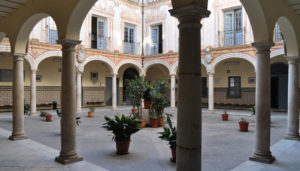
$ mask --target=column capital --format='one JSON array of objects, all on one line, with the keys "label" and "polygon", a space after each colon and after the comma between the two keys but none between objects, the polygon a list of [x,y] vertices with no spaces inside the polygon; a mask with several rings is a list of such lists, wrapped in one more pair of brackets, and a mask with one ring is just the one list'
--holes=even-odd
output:
[{"label": "column capital", "polygon": [[274,42],[268,41],[264,42],[256,42],[252,43],[252,47],[253,46],[257,49],[257,53],[269,53],[272,46],[273,47],[275,45]]},{"label": "column capital", "polygon": [[28,54],[24,53],[19,53],[15,52],[10,54],[15,57],[21,57],[26,58],[24,57]]},{"label": "column capital", "polygon": [[214,72],[210,71],[206,73],[209,75],[214,75],[216,73]]},{"label": "column capital", "polygon": [[31,69],[31,73],[36,73],[37,71],[37,69]]},{"label": "column capital", "polygon": [[63,49],[66,50],[75,50],[75,47],[82,42],[78,40],[66,39],[60,39],[62,40],[57,40],[57,43],[62,45]]},{"label": "column capital", "polygon": [[112,76],[118,76],[118,73],[111,73]]},{"label": "column capital", "polygon": [[[179,20],[181,24],[178,26],[181,27],[201,27],[200,21],[202,18],[206,18],[210,15],[210,11],[206,10],[208,9],[203,8],[198,5],[190,5],[188,6],[182,7],[169,10],[170,14],[175,17]],[[196,23],[192,25],[191,24],[187,25],[182,24],[183,23],[187,23],[185,24],[192,23]],[[196,24],[198,25],[195,25]]]},{"label": "column capital", "polygon": [[288,61],[289,64],[298,64],[299,62],[299,56],[285,56],[285,57]]},{"label": "column capital", "polygon": [[176,77],[176,74],[170,74],[171,78],[172,76]]}]

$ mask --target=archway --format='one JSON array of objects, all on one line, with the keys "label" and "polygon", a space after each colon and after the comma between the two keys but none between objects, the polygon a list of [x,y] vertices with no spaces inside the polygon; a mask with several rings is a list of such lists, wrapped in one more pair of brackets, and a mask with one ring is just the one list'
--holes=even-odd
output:
[{"label": "archway", "polygon": [[131,102],[128,96],[127,90],[125,89],[127,89],[126,80],[130,80],[134,79],[139,76],[139,75],[138,71],[134,68],[130,67],[131,68],[128,68],[124,71],[123,76],[123,104],[130,105],[131,105]]},{"label": "archway", "polygon": [[271,104],[271,108],[280,109],[287,109],[287,105],[288,85],[288,66],[286,60],[281,56],[279,57],[277,57],[271,60]]},{"label": "archway", "polygon": [[[112,104],[112,76],[113,70],[112,66],[104,61],[98,60],[93,60],[95,61],[90,61],[87,63],[83,63],[85,64],[84,69],[84,71],[82,75],[82,99],[83,106],[104,106],[102,105],[111,106]],[[117,81],[117,104],[120,104],[118,103],[119,95],[119,89],[118,78]]]}]

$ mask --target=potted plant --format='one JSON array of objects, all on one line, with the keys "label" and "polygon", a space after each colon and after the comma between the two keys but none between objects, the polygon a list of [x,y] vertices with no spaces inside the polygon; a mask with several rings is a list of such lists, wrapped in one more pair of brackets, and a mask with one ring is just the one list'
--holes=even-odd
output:
[{"label": "potted plant", "polygon": [[[150,92],[151,100],[151,107],[152,115],[151,119],[158,119],[159,121],[158,120],[159,125],[157,126],[163,126],[164,124],[164,115],[163,117],[164,110],[168,105],[168,103],[166,95],[167,84],[166,82],[161,80],[157,80],[155,83],[155,85]],[[155,120],[154,122],[156,122]]]},{"label": "potted plant", "polygon": [[45,117],[47,114],[47,112],[41,112],[40,115],[40,117],[46,118]]},{"label": "potted plant", "polygon": [[140,122],[137,118],[137,117],[133,115],[125,116],[123,113],[121,117],[119,115],[115,115],[114,119],[110,118],[106,116],[104,118],[106,122],[104,123],[102,127],[107,129],[108,131],[112,131],[113,135],[114,133],[113,140],[116,142],[117,154],[123,155],[124,154],[128,154],[128,150],[129,150],[131,136],[132,134],[137,132],[140,130],[139,126]]},{"label": "potted plant", "polygon": [[228,121],[228,119],[229,115],[228,115],[226,110],[223,111],[225,112],[221,115],[222,117],[223,122],[224,121]]},{"label": "potted plant", "polygon": [[24,115],[29,115],[30,105],[26,103],[25,102],[24,100]]},{"label": "potted plant", "polygon": [[95,107],[90,107],[89,109],[90,111],[88,113],[88,117],[94,117]]},{"label": "potted plant", "polygon": [[172,162],[176,162],[176,142],[177,130],[175,126],[173,127],[170,117],[170,114],[167,114],[167,119],[168,127],[164,127],[164,128],[163,132],[159,132],[160,136],[158,137],[168,142],[170,146],[172,154],[172,158],[170,159]]},{"label": "potted plant", "polygon": [[145,79],[145,78],[141,76],[142,77],[136,77],[135,79],[127,80],[126,79],[127,90],[126,88],[129,97],[132,101],[133,108],[131,109],[132,113],[133,114],[137,116],[141,121],[144,124],[141,124],[142,128],[146,123],[146,120],[141,117],[140,114],[140,108],[144,94],[145,90],[149,87],[148,83]]},{"label": "potted plant", "polygon": [[256,106],[252,106],[252,107],[248,109],[253,113],[251,114],[252,116],[256,114]]},{"label": "potted plant", "polygon": [[249,121],[247,119],[243,118],[241,118],[241,120],[239,122],[240,131],[243,132],[248,132]]},{"label": "potted plant", "polygon": [[159,118],[157,114],[153,109],[150,109],[149,113],[150,115],[150,126],[153,128],[157,128],[159,125]]}]

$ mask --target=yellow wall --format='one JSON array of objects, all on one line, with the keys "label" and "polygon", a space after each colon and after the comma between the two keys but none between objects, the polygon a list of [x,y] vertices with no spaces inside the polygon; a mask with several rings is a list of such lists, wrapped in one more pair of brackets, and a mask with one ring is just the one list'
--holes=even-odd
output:
[{"label": "yellow wall", "polygon": [[61,62],[61,58],[59,57],[52,57],[47,59],[46,59],[40,63],[38,67],[38,72],[37,70],[36,75],[38,75],[42,76],[42,78],[41,82],[39,82],[37,81],[36,85],[39,86],[61,86],[61,72],[58,70],[62,68]]},{"label": "yellow wall", "polygon": [[[233,76],[241,76],[241,87],[244,88],[254,88],[255,86],[255,84],[248,84],[248,78],[251,77],[255,77],[255,71],[253,65],[249,62],[245,60],[241,59],[230,59],[223,61],[218,64],[217,65],[215,69],[215,74],[214,76],[215,80],[220,80],[218,85],[216,81],[215,82],[215,88],[227,88],[228,86],[228,77]],[[227,62],[239,62],[239,64],[235,65],[226,65]],[[230,73],[227,73],[227,70],[230,70]]]},{"label": "yellow wall", "polygon": [[[111,72],[107,65],[105,63],[98,61],[94,61],[85,65],[84,72],[82,75],[82,83],[83,87],[100,87],[100,84],[104,84],[105,87],[106,83],[105,84],[106,77],[112,77]],[[91,77],[90,77],[91,72],[98,72],[98,81],[94,83],[91,81]]]},{"label": "yellow wall", "polygon": [[147,70],[146,74],[146,78],[153,85],[156,80],[164,80],[168,81],[170,78],[170,76],[167,68],[163,66],[159,65],[152,65],[154,66],[149,66],[151,67]]}]

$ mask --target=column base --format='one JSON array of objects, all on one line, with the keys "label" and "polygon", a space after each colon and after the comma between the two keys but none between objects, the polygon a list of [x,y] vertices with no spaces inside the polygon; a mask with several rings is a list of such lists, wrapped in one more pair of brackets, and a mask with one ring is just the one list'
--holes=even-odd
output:
[{"label": "column base", "polygon": [[300,140],[300,138],[299,134],[297,135],[287,134],[284,138],[284,139],[291,140]]},{"label": "column base", "polygon": [[60,154],[60,156],[56,157],[55,160],[57,162],[65,165],[68,164],[69,164],[81,161],[84,159],[76,153],[77,154],[71,155],[64,155]]},{"label": "column base", "polygon": [[271,153],[270,151],[270,155],[263,155],[257,154],[253,154],[253,156],[249,157],[249,160],[257,162],[265,163],[270,164],[274,162],[276,160],[274,156],[271,155]]},{"label": "column base", "polygon": [[29,138],[25,135],[11,135],[9,138],[9,140],[15,141],[28,139]]}]

